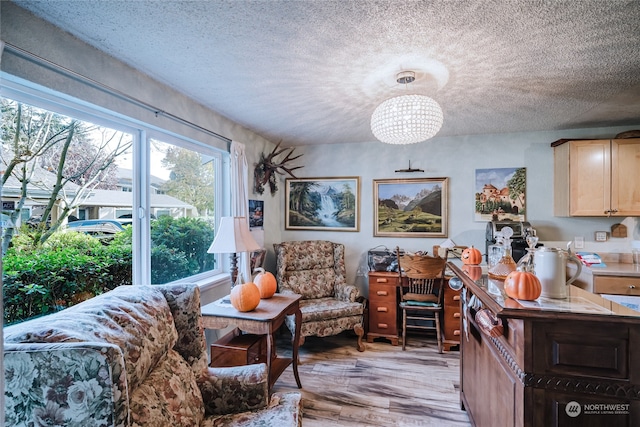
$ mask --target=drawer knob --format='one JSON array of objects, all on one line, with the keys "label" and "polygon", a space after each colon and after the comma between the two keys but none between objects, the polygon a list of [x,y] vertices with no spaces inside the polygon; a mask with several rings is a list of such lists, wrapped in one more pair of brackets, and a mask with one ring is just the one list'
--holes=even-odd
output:
[{"label": "drawer knob", "polygon": [[453,333],[454,336],[460,336],[460,330],[454,330]]},{"label": "drawer knob", "polygon": [[385,278],[377,278],[376,281],[378,283],[386,283],[389,281]]},{"label": "drawer knob", "polygon": [[453,300],[455,301],[459,301],[460,299],[460,295],[455,295],[454,297],[453,295]]},{"label": "drawer knob", "polygon": [[388,308],[386,307],[378,307],[377,310],[379,312],[388,312]]},{"label": "drawer knob", "polygon": [[375,293],[379,296],[387,296],[388,294],[388,292],[386,291],[378,291]]},{"label": "drawer knob", "polygon": [[461,314],[458,312],[457,312],[453,314],[453,317],[456,318],[460,318]]},{"label": "drawer knob", "polygon": [[384,329],[388,328],[388,324],[384,323],[378,323],[378,328],[383,329]]},{"label": "drawer knob", "polygon": [[636,286],[632,284],[633,285],[629,285],[629,289],[635,289],[636,287]]}]

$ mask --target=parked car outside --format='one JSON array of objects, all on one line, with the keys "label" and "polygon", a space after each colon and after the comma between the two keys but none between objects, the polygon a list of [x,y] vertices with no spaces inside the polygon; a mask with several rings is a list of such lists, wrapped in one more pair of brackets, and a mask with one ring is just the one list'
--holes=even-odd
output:
[{"label": "parked car outside", "polygon": [[95,219],[91,220],[80,220],[67,223],[67,230],[71,231],[82,232],[100,239],[110,239],[117,233],[124,230],[123,226],[119,221],[111,219]]}]

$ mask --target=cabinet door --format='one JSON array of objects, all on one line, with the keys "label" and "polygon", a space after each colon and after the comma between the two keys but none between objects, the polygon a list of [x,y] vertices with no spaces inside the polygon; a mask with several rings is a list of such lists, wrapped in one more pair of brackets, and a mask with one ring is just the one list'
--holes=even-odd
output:
[{"label": "cabinet door", "polygon": [[612,181],[611,200],[612,215],[617,216],[636,216],[640,215],[640,139],[620,139],[612,141],[611,146],[612,157],[611,162]]},{"label": "cabinet door", "polygon": [[524,423],[523,412],[523,398],[524,388],[522,384],[510,374],[501,355],[492,349],[492,345],[489,338],[478,330],[474,322],[470,320],[469,325],[469,339],[462,338],[461,361],[461,387],[463,402],[466,409],[475,426],[481,427],[488,426],[522,427]]},{"label": "cabinet door", "polygon": [[569,179],[570,215],[575,216],[609,216],[611,193],[611,175],[610,140],[589,140],[585,141],[569,141],[570,146],[569,171],[570,175]]}]

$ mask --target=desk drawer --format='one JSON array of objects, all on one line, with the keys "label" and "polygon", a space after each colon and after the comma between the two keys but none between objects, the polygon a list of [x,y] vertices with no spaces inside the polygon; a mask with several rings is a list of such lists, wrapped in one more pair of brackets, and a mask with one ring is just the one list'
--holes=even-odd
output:
[{"label": "desk drawer", "polygon": [[390,285],[370,284],[369,294],[369,298],[370,302],[386,302],[390,304],[394,304],[397,300],[396,296],[397,292],[396,286]]},{"label": "desk drawer", "polygon": [[594,276],[594,293],[605,294],[630,295],[640,296],[640,277],[618,276]]},{"label": "desk drawer", "polygon": [[375,275],[369,274],[369,283],[370,287],[374,285],[384,285],[397,286],[398,282],[398,278],[396,274],[392,275]]},{"label": "desk drawer", "polygon": [[[397,313],[395,310],[391,310],[384,312],[374,311],[370,312],[369,327],[369,331],[375,333],[396,335],[398,330]],[[379,307],[370,306],[372,310],[374,310]]]}]

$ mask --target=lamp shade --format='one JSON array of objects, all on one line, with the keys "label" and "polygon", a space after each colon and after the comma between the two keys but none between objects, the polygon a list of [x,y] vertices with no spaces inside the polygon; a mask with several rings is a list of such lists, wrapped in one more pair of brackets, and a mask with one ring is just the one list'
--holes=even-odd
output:
[{"label": "lamp shade", "polygon": [[206,253],[232,253],[251,252],[261,249],[260,245],[254,239],[249,230],[247,221],[245,217],[222,217],[216,234],[213,242]]},{"label": "lamp shade", "polygon": [[412,94],[394,97],[382,102],[374,111],[371,118],[371,129],[374,136],[382,142],[392,144],[411,144],[426,140],[434,136],[441,128],[443,121],[443,115],[442,110],[438,103],[430,97]]}]

